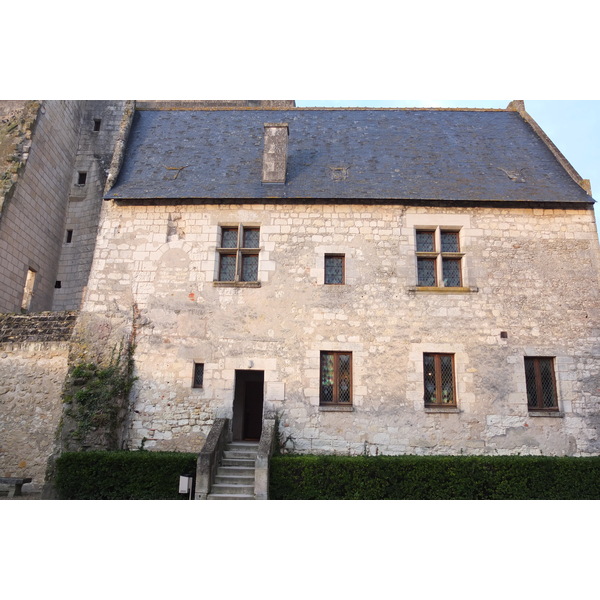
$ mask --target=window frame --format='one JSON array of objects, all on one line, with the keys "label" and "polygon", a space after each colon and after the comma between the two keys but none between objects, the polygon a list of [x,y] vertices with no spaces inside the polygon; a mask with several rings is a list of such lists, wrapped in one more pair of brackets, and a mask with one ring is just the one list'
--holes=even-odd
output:
[{"label": "window frame", "polygon": [[[558,391],[556,379],[555,357],[547,356],[524,356],[525,381],[527,404],[528,411],[533,412],[559,412]],[[551,372],[551,380],[553,400],[553,405],[549,407],[544,406],[544,399],[542,377],[541,369],[540,365],[541,361],[549,361]],[[528,373],[527,362],[532,361],[534,373],[536,396],[536,406],[530,404]]]},{"label": "window frame", "polygon": [[[260,243],[260,225],[240,224],[231,225],[222,225],[219,229],[219,242],[220,246],[216,249],[218,257],[216,278],[215,283],[228,285],[259,284],[259,255],[261,250]],[[222,264],[224,256],[235,256],[234,279],[222,279]],[[256,256],[256,279],[244,279],[244,263],[248,256]],[[256,230],[258,234],[259,245],[255,247],[246,247],[244,237],[246,231]],[[226,231],[232,231],[237,230],[236,241],[236,245],[228,247],[223,246],[224,235]]]},{"label": "window frame", "polygon": [[[441,288],[452,289],[462,289],[464,286],[464,263],[463,259],[466,253],[462,252],[461,237],[461,229],[454,227],[446,227],[442,226],[430,227],[425,226],[423,227],[415,227],[415,249],[417,277],[417,282],[416,287],[423,289]],[[434,263],[434,285],[423,285],[419,279],[419,261],[430,261]],[[459,286],[446,286],[444,282],[444,265],[452,262],[458,262]],[[418,243],[418,235],[422,233],[428,233],[432,235],[432,244],[433,250],[429,251],[419,250]],[[455,234],[458,251],[447,251],[443,250],[443,234]]]},{"label": "window frame", "polygon": [[[192,376],[192,388],[197,389],[202,389],[204,386],[204,362],[198,362],[194,361],[193,365]],[[200,381],[198,384],[198,379]]]},{"label": "window frame", "polygon": [[[425,352],[423,355],[423,394],[424,406],[427,408],[434,408],[444,407],[455,408],[458,406],[457,401],[456,373],[455,356],[453,353],[443,352],[438,353],[434,352]],[[443,402],[443,385],[441,361],[442,357],[450,357],[451,361],[452,377],[452,402]],[[426,387],[427,383],[426,379],[427,375],[425,364],[426,357],[434,357],[435,395],[436,399],[434,403],[427,399],[432,397],[428,393]]]},{"label": "window frame", "polygon": [[[349,407],[353,406],[353,376],[352,351],[320,351],[319,374],[319,404],[321,407],[326,406]],[[323,358],[330,355],[334,357],[332,393],[333,397],[331,401],[324,400],[323,369]],[[349,387],[348,391],[349,397],[349,402],[339,401],[340,391],[340,380],[339,357],[343,355],[349,357],[349,372],[348,376],[349,382]]]},{"label": "window frame", "polygon": [[[324,285],[346,285],[346,275],[345,254],[341,253],[326,253],[324,256],[324,263],[323,261],[324,269]],[[341,273],[341,281],[335,282],[327,281],[328,277],[328,259],[341,259],[342,266]]]}]

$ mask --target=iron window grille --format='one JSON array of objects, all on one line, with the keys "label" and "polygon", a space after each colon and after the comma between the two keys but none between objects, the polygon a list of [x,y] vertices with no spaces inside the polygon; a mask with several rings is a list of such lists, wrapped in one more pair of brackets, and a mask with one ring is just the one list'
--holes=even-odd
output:
[{"label": "iron window grille", "polygon": [[454,355],[450,354],[424,353],[423,358],[424,388],[424,400],[425,406],[456,406],[456,401],[454,367]]},{"label": "iron window grille", "polygon": [[220,247],[216,249],[219,255],[218,281],[227,282],[258,282],[258,265],[260,233],[259,227],[239,225],[222,227],[221,232]]},{"label": "iron window grille", "polygon": [[352,353],[348,352],[336,352],[322,351],[320,358],[320,405],[343,405],[350,406],[352,403]]},{"label": "iron window grille", "polygon": [[192,388],[203,388],[204,364],[202,363],[194,363],[193,368],[193,381]]},{"label": "iron window grille", "polygon": [[460,232],[456,230],[449,230],[438,228],[416,230],[417,283],[417,287],[463,287],[462,262],[464,255],[461,251],[460,244]]},{"label": "iron window grille", "polygon": [[552,411],[558,411],[558,406],[554,368],[554,359],[550,357],[524,357],[526,384],[528,406],[529,410]]},{"label": "iron window grille", "polygon": [[341,285],[345,283],[345,255],[326,254],[324,260],[324,284]]}]

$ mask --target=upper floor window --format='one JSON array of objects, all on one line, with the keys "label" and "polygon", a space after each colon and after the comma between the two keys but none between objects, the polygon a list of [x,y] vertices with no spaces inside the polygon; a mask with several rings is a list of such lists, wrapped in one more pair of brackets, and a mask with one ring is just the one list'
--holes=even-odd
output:
[{"label": "upper floor window", "polygon": [[461,251],[460,244],[460,234],[458,230],[449,230],[438,228],[416,230],[417,283],[419,287],[463,287],[462,266],[462,259],[464,255]]},{"label": "upper floor window", "polygon": [[423,358],[424,382],[424,400],[425,406],[456,406],[455,382],[454,371],[454,356],[450,354],[424,353]]},{"label": "upper floor window", "polygon": [[260,232],[259,227],[239,225],[237,226],[222,226],[221,231],[220,247],[216,249],[219,256],[218,281],[227,282],[258,282],[258,267]]},{"label": "upper floor window", "polygon": [[525,365],[526,386],[528,403],[529,410],[558,410],[555,378],[554,369],[554,360],[550,357],[525,357],[524,361]]},{"label": "upper floor window", "polygon": [[324,260],[324,284],[345,284],[345,256],[343,255],[326,254]]},{"label": "upper floor window", "polygon": [[321,352],[320,367],[320,401],[321,405],[343,405],[350,406],[352,403],[352,352],[325,352]]}]

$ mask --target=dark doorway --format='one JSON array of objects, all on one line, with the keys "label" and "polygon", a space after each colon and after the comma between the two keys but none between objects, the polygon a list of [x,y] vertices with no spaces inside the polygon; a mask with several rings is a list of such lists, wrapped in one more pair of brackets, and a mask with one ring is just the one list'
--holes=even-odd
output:
[{"label": "dark doorway", "polygon": [[235,390],[233,408],[232,432],[234,440],[259,440],[262,432],[264,389],[264,371],[236,370],[235,375]]}]

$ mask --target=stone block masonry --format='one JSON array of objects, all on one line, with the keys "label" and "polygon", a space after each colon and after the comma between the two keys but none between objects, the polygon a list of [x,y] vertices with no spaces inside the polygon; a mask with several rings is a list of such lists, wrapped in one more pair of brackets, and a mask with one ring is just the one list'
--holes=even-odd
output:
[{"label": "stone block masonry", "polygon": [[[134,304],[140,309],[140,320],[135,355],[136,375],[127,438],[129,448],[198,451],[216,417],[233,417],[236,374],[240,371],[263,371],[265,386],[264,414],[277,414],[287,449],[299,452],[357,454],[526,454],[587,455],[600,453],[597,431],[600,397],[599,298],[600,255],[592,210],[477,207],[425,207],[349,204],[158,205],[106,202],[83,312],[110,324],[110,313],[128,314]],[[417,288],[416,231],[438,227],[459,231],[463,285],[459,290]],[[261,228],[257,287],[217,283],[220,227],[238,223]],[[319,405],[321,351],[352,353],[352,407],[331,411]],[[544,416],[528,410],[524,366],[524,356],[553,357],[560,411]],[[449,411],[424,407],[424,353],[453,354],[457,407]],[[343,285],[324,285],[323,275],[325,253],[344,255],[347,278]],[[192,387],[193,363],[204,364],[203,387]],[[177,233],[173,233],[173,215],[177,215]]]},{"label": "stone block masonry", "polygon": [[74,313],[46,313],[26,316],[14,315],[0,315],[0,427],[0,477],[32,477],[33,481],[25,487],[40,491],[45,481],[47,461],[55,450],[56,436],[62,413],[62,390],[68,367],[69,343],[76,317]]}]

